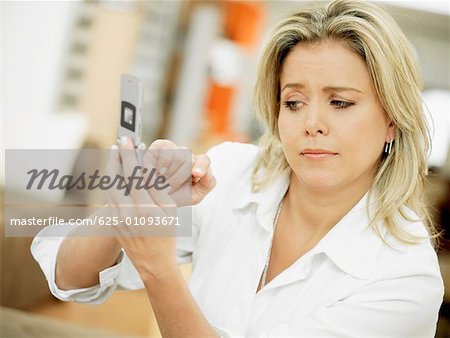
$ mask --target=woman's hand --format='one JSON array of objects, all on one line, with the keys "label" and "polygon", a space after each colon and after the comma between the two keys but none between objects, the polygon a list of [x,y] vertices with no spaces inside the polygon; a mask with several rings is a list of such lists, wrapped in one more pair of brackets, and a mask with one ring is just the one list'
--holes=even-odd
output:
[{"label": "woman's hand", "polygon": [[[179,147],[167,140],[158,140],[152,143],[144,155],[141,163],[137,156],[130,138],[121,139],[120,148],[116,147],[112,149],[107,168],[108,174],[112,177],[121,176],[134,183],[128,191],[118,190],[108,190],[108,203],[111,215],[123,221],[115,227],[118,242],[125,250],[143,279],[171,273],[178,268],[176,260],[175,247],[175,227],[163,226],[158,227],[150,224],[128,225],[124,220],[131,220],[169,219],[177,216],[177,206],[197,204],[214,188],[215,180],[211,172],[209,158],[205,155],[192,156],[187,149]],[[155,184],[152,188],[136,188],[140,177],[140,183],[150,182]],[[155,232],[147,232],[155,229],[165,234],[157,236]],[[172,229],[171,233],[167,234],[168,229]],[[157,179],[160,184],[156,184]]]},{"label": "woman's hand", "polygon": [[167,180],[171,187],[169,195],[176,203],[178,207],[181,206],[198,204],[214,187],[216,183],[210,167],[210,160],[206,154],[193,155],[186,147],[179,147],[169,140],[160,139],[153,142],[144,156],[143,162],[145,167],[150,168],[155,167],[160,170]]},{"label": "woman's hand", "polygon": [[[172,142],[161,140],[155,141],[146,152],[142,160],[138,160],[131,139],[125,139],[121,142],[120,149],[113,149],[107,166],[110,177],[127,177],[127,182],[137,183],[126,190],[122,189],[108,191],[108,203],[113,217],[117,216],[118,220],[139,218],[148,219],[154,217],[172,217],[177,215],[177,206],[184,203],[190,205],[200,202],[216,185],[209,166],[209,159],[204,155],[193,157],[189,151],[175,146]],[[187,286],[177,265],[175,250],[175,236],[145,236],[141,226],[119,224],[115,227],[119,244],[123,247],[139,273],[143,282],[163,336],[177,337],[184,336],[219,337],[200,311]],[[147,181],[153,186],[147,189],[139,189],[138,184]],[[154,177],[155,171],[159,174]]]}]

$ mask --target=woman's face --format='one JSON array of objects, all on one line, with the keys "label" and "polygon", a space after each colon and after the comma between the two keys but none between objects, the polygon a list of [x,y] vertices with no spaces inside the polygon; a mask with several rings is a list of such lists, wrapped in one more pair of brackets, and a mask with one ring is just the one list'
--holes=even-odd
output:
[{"label": "woman's face", "polygon": [[384,143],[393,140],[394,130],[381,106],[364,60],[350,49],[343,41],[327,41],[319,44],[308,45],[304,44],[297,44],[285,59],[280,80],[280,102],[278,124],[280,136],[288,163],[302,185],[317,189],[338,189],[358,185],[363,189],[367,189],[373,179],[377,163],[384,147]]}]

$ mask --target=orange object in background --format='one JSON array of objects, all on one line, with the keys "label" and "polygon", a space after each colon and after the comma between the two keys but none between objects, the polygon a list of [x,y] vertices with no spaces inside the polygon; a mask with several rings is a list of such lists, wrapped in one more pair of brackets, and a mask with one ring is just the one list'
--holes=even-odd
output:
[{"label": "orange object in background", "polygon": [[265,7],[263,3],[227,1],[225,4],[225,9],[226,13],[224,23],[224,29],[228,38],[234,41],[246,49],[250,49],[254,47],[260,33],[262,22],[265,12]]},{"label": "orange object in background", "polygon": [[233,97],[235,91],[234,87],[228,86],[222,86],[212,81],[210,85],[208,100],[207,105],[206,117],[209,125],[208,128],[208,132],[214,135],[225,135],[230,133],[230,127],[229,114]]},{"label": "orange object in background", "polygon": [[[225,37],[229,39],[242,49],[243,52],[250,53],[257,42],[261,29],[266,7],[263,3],[227,1],[223,5],[224,25],[223,29]],[[231,111],[238,88],[237,83],[226,85],[217,83],[214,79],[211,79],[206,104],[206,116],[207,134],[211,137],[217,137],[230,140],[244,140],[249,138],[244,135],[237,135],[236,131],[232,130]]]}]

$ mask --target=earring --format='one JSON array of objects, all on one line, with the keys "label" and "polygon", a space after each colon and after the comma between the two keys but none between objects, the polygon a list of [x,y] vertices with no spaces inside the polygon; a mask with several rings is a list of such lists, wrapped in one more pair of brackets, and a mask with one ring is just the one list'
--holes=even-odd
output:
[{"label": "earring", "polygon": [[392,140],[388,143],[385,143],[384,152],[385,155],[389,155],[391,152],[394,140]]}]

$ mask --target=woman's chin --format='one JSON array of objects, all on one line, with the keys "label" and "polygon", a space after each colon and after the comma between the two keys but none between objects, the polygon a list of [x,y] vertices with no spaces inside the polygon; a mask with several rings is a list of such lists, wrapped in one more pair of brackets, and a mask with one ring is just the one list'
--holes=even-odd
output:
[{"label": "woman's chin", "polygon": [[300,185],[312,189],[324,190],[331,189],[337,186],[338,182],[337,178],[333,175],[312,175],[306,176],[302,175],[304,176],[298,176]]}]

